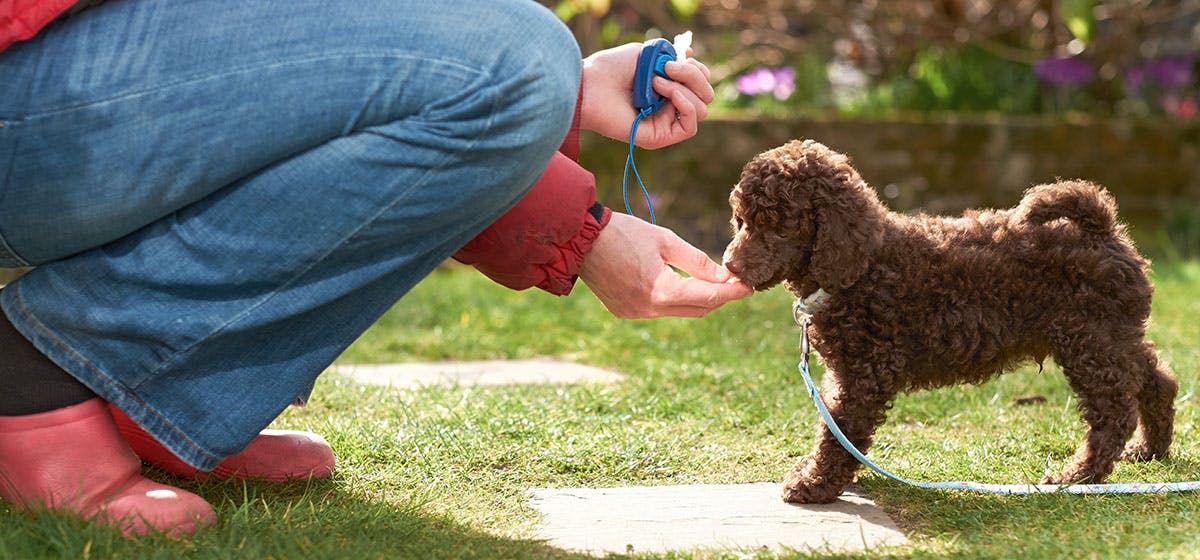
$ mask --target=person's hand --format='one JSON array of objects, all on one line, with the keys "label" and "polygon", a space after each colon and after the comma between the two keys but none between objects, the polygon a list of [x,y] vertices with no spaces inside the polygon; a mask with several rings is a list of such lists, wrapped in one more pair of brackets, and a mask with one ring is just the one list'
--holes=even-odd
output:
[{"label": "person's hand", "polygon": [[[614,212],[609,223],[600,233],[581,266],[580,277],[613,315],[620,318],[650,318],[664,316],[701,317],[730,301],[750,296],[754,290],[732,276],[730,272],[712,260],[703,252],[687,243],[670,230],[650,224],[630,215]],[[672,269],[671,264],[690,275],[685,277]]]},{"label": "person's hand", "polygon": [[[632,89],[641,43],[632,43],[598,52],[583,60],[582,93],[580,127],[617,140],[628,141],[633,121],[637,113],[632,104]],[[708,67],[692,58],[690,48],[686,62],[673,61],[666,63],[664,70],[672,79],[668,80],[656,75],[652,82],[653,89],[667,100],[659,110],[639,123],[635,144],[645,149],[653,149],[674,144],[694,136],[698,129],[698,123],[707,117],[707,106],[715,98]]]}]

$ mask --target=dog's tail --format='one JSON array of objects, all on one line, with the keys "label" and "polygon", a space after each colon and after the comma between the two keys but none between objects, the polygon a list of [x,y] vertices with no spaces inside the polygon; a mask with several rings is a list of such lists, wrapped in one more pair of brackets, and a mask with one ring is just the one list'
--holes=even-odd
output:
[{"label": "dog's tail", "polygon": [[1064,218],[1073,222],[1086,231],[1097,234],[1112,234],[1117,226],[1117,204],[1111,194],[1104,188],[1089,182],[1076,180],[1036,186],[1027,190],[1021,202],[1019,213],[1022,220],[1035,225],[1041,225],[1057,219]]}]

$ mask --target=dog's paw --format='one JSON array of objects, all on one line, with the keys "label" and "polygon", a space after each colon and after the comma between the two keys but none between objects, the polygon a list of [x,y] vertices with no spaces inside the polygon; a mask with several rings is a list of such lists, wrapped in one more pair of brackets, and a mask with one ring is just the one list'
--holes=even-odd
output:
[{"label": "dog's paw", "polygon": [[1073,468],[1069,468],[1061,472],[1049,474],[1042,479],[1041,483],[1044,484],[1064,486],[1074,484],[1098,483],[1103,481],[1103,477],[1098,477],[1092,474],[1085,473],[1081,469]]},{"label": "dog's paw", "polygon": [[830,484],[828,480],[818,474],[816,461],[811,457],[804,457],[798,463],[795,468],[785,479],[782,495],[784,501],[791,503],[830,503],[836,501],[844,489],[841,485]]},{"label": "dog's paw", "polygon": [[1040,484],[1053,485],[1066,485],[1075,482],[1062,473],[1055,473],[1044,476],[1040,482]]},{"label": "dog's paw", "polygon": [[1169,456],[1168,448],[1164,447],[1159,449],[1151,446],[1149,442],[1141,438],[1140,434],[1132,440],[1131,439],[1121,453],[1121,460],[1129,460],[1129,462],[1142,463],[1147,462],[1147,460],[1162,460]]},{"label": "dog's paw", "polygon": [[1119,460],[1133,462],[1145,462],[1155,460],[1162,460],[1167,458],[1167,453],[1160,453],[1150,448],[1149,444],[1135,441],[1128,444],[1123,451]]}]

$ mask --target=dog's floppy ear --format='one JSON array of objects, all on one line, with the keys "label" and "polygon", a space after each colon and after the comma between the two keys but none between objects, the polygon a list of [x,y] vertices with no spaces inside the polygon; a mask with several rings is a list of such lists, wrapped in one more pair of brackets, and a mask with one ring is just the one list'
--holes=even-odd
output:
[{"label": "dog's floppy ear", "polygon": [[817,168],[809,180],[816,214],[815,236],[809,272],[822,289],[834,291],[849,287],[867,270],[870,256],[882,242],[883,227],[886,211],[874,192],[851,166],[846,156],[834,152],[815,142],[805,142],[808,164]]}]

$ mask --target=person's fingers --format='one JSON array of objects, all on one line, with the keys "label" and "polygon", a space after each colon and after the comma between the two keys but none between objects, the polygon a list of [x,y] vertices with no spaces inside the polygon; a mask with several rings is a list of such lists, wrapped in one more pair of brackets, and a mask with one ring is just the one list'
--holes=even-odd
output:
[{"label": "person's fingers", "polygon": [[730,301],[743,298],[752,294],[753,290],[743,283],[739,282],[709,282],[693,278],[681,278],[680,290],[674,300],[677,305],[708,307],[714,309]]},{"label": "person's fingers", "polygon": [[620,318],[637,319],[667,316],[701,317],[730,301],[752,295],[753,289],[736,279],[725,269],[668,229],[650,224],[627,214],[614,213],[609,224],[597,239],[580,269],[580,277],[613,315]]},{"label": "person's fingers", "polygon": [[698,67],[701,71],[707,81],[711,84],[711,72],[709,68],[703,63],[693,58],[688,57],[687,64],[694,65]]},{"label": "person's fingers", "polygon": [[647,315],[641,318],[650,319],[664,317],[697,318],[701,318],[711,313],[714,309],[694,307],[669,307],[656,310],[654,313]]},{"label": "person's fingers", "polygon": [[669,234],[662,241],[660,251],[665,262],[678,268],[694,278],[709,282],[725,282],[733,278],[732,274],[718,263],[714,261],[703,251],[689,244],[677,235]]},{"label": "person's fingers", "polygon": [[694,136],[698,131],[700,121],[707,116],[707,106],[692,92],[679,84],[660,78],[654,78],[662,81],[663,86],[660,92],[669,101],[649,119],[650,126],[638,130],[637,146],[649,149],[655,149],[680,142]]},{"label": "person's fingers", "polygon": [[672,81],[683,85],[693,92],[707,104],[712,102],[715,98],[715,91],[705,72],[707,68],[700,63],[672,61],[663,66],[665,71]]},{"label": "person's fingers", "polygon": [[700,111],[706,111],[690,91],[684,90],[675,90],[667,95],[670,101],[669,105],[664,113],[667,136],[666,143],[671,144],[683,141],[696,135],[699,131]]},{"label": "person's fingers", "polygon": [[715,283],[693,278],[685,278],[672,272],[668,272],[672,277],[662,279],[658,287],[659,295],[655,311],[664,314],[679,316],[701,316],[718,308],[728,302],[746,297],[752,294],[753,290],[739,282]]},{"label": "person's fingers", "polygon": [[616,317],[630,319],[644,319],[668,316],[683,317],[702,317],[731,301],[752,295],[755,291],[741,282],[710,282],[680,275],[664,265],[662,272],[649,285],[644,297],[629,297],[631,293],[613,294],[597,293],[608,308]]},{"label": "person's fingers", "polygon": [[[669,97],[678,110],[681,104],[688,110],[687,113],[693,117],[693,122],[697,123],[706,119],[708,114],[708,105],[701,100],[692,90],[685,89],[675,91],[673,96]],[[680,113],[681,117],[685,113],[681,109]]]}]

